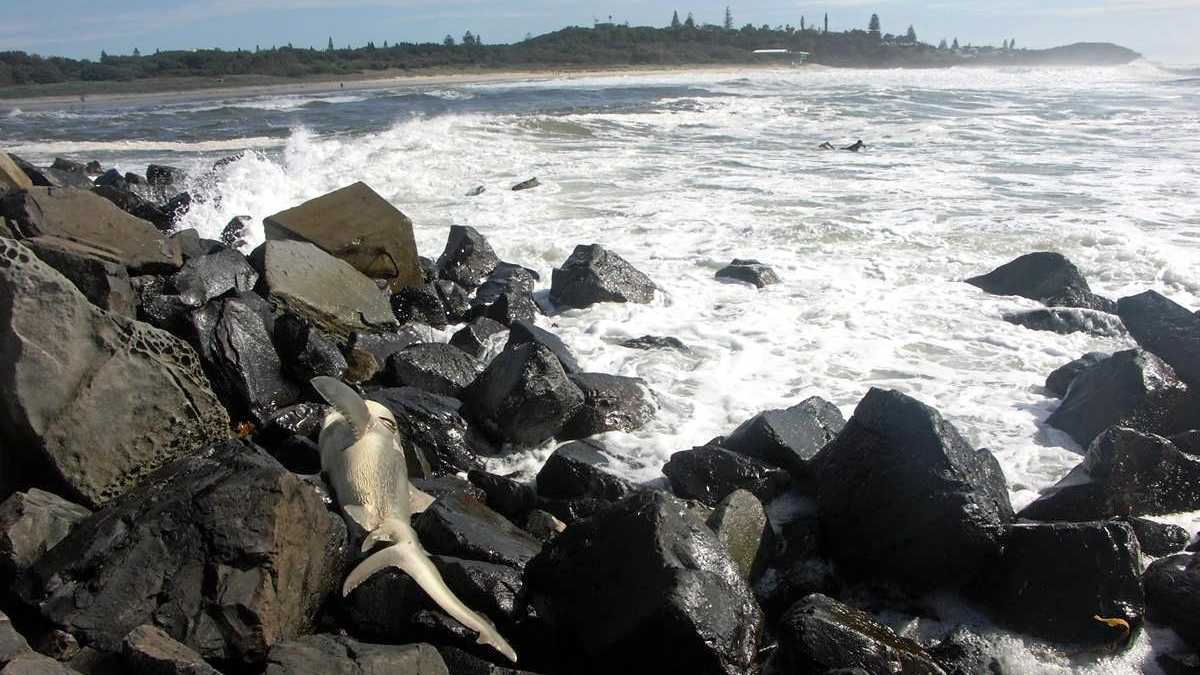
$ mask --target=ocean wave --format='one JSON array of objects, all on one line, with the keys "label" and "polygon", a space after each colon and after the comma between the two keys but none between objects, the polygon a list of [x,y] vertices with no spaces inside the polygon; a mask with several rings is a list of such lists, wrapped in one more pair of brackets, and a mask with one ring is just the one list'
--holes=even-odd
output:
[{"label": "ocean wave", "polygon": [[282,147],[288,140],[284,138],[260,137],[252,137],[188,142],[159,140],[71,141],[66,140],[17,142],[6,149],[18,155],[42,156],[69,155],[74,156],[103,153],[113,154],[159,152],[184,154]]}]

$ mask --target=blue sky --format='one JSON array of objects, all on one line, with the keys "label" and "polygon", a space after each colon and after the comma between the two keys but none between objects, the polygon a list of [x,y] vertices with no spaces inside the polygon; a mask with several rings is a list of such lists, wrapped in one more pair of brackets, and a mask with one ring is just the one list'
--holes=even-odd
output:
[{"label": "blue sky", "polygon": [[[480,34],[486,42],[509,42],[567,25],[590,25],[594,17],[645,25],[666,25],[674,9],[684,17],[690,10],[698,21],[718,23],[722,19],[727,0],[591,0],[587,2],[563,2],[552,0],[508,0],[501,2],[478,0],[120,0],[114,3],[91,0],[55,0],[50,6],[24,0],[0,0],[0,50],[14,49],[65,56],[96,58],[102,49],[114,53],[174,48],[220,47],[229,49],[288,44],[323,47],[331,36],[339,46],[400,41],[439,41],[446,33],[459,37],[467,30]],[[943,37],[983,45],[1014,37],[1020,46],[1043,47],[1079,41],[1113,41],[1135,49],[1157,61],[1200,64],[1200,0],[888,0],[734,1],[730,3],[737,24],[798,24],[802,15],[812,22],[828,11],[832,30],[865,26],[872,11],[880,14],[885,32],[901,32],[913,23],[921,40],[935,42]]]}]

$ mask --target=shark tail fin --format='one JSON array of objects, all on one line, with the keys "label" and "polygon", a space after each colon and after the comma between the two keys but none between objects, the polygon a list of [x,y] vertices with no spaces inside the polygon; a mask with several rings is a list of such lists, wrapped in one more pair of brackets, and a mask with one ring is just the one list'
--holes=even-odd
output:
[{"label": "shark tail fin", "polygon": [[372,424],[372,417],[366,404],[358,393],[342,382],[334,378],[325,376],[314,377],[310,382],[315,390],[339,413],[345,418],[352,429],[356,439],[363,438]]}]

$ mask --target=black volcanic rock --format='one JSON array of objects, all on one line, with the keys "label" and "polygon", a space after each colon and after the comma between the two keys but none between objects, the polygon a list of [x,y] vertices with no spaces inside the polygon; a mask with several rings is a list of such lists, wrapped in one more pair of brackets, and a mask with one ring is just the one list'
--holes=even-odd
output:
[{"label": "black volcanic rock", "polygon": [[656,406],[641,378],[632,378],[600,373],[579,373],[570,375],[570,379],[583,393],[583,404],[558,435],[563,439],[579,439],[610,431],[633,431],[641,428],[655,416]]},{"label": "black volcanic rock", "polygon": [[485,317],[480,317],[475,319],[454,334],[448,343],[487,363],[505,347],[508,328],[495,320]]},{"label": "black volcanic rock", "polygon": [[1061,254],[1053,252],[1035,252],[1020,257],[984,275],[970,278],[966,282],[994,295],[1014,295],[1040,301],[1050,306],[1079,307],[1115,313],[1115,303],[1092,293],[1086,280],[1077,267]]},{"label": "black volcanic rock", "polygon": [[761,289],[768,285],[779,283],[780,279],[771,267],[756,260],[734,259],[731,264],[722,268],[715,273],[715,278],[732,280],[751,284]]},{"label": "black volcanic rock", "polygon": [[562,445],[554,451],[537,474],[536,483],[537,494],[546,498],[567,500],[585,497],[599,498],[608,501],[619,501],[634,491],[635,487],[628,481],[615,475],[604,468],[613,465],[610,457],[602,447],[592,443],[578,441]]},{"label": "black volcanic rock", "polygon": [[1073,382],[1061,405],[1046,421],[1047,425],[1063,430],[1082,446],[1088,446],[1104,430],[1115,425],[1126,426],[1142,432],[1167,435],[1185,430],[1195,421],[1198,408],[1196,400],[1185,384],[1179,381],[1172,370],[1155,356],[1141,350],[1128,350],[1115,353],[1111,357],[1084,370]]},{"label": "black volcanic rock", "polygon": [[1033,330],[1053,332],[1060,334],[1067,334],[1081,332],[1101,337],[1122,337],[1126,335],[1126,330],[1119,318],[1110,313],[1096,310],[1071,307],[1053,307],[1005,314],[1002,318],[1007,322]]},{"label": "black volcanic rock", "polygon": [[429,644],[386,645],[366,644],[343,636],[323,635],[312,635],[283,642],[273,647],[269,655],[265,675],[358,675],[390,673],[409,675],[449,675],[446,665],[437,651]]},{"label": "black volcanic rock", "polygon": [[565,372],[570,375],[582,372],[577,360],[565,343],[556,335],[535,325],[530,321],[514,321],[509,327],[510,331],[505,348],[509,348],[528,343],[536,343],[546,347],[552,351],[561,363]]},{"label": "black volcanic rock", "polygon": [[448,321],[448,316],[438,289],[433,283],[429,282],[419,286],[402,288],[393,293],[390,299],[392,309],[398,321],[403,325],[414,321],[440,329],[446,328]]},{"label": "black volcanic rock", "polygon": [[475,297],[472,301],[471,318],[482,316],[490,318],[506,326],[518,320],[532,321],[538,312],[537,306],[533,298],[535,278],[529,270],[518,265],[500,262],[477,290]]},{"label": "black volcanic rock", "polygon": [[1022,518],[1043,521],[1082,521],[1101,520],[1119,516],[1159,515],[1200,509],[1200,459],[1181,453],[1168,439],[1122,427],[1113,427],[1098,436],[1089,447],[1083,461],[1054,486],[1019,513]]},{"label": "black volcanic rock", "polygon": [[461,401],[410,387],[373,390],[367,397],[386,406],[395,416],[400,436],[405,442],[407,450],[415,449],[426,458],[435,474],[448,474],[481,469],[482,463],[478,455],[491,448],[482,445],[461,414]]},{"label": "black volcanic rock", "polygon": [[[845,569],[874,578],[889,578],[913,588],[952,587],[975,576],[986,563],[1000,553],[1004,526],[1013,518],[1004,476],[996,459],[986,450],[973,450],[954,427],[935,410],[899,392],[871,388],[843,430],[821,453],[818,495],[819,514],[831,555]],[[879,560],[889,561],[882,569]]]},{"label": "black volcanic rock", "polygon": [[247,245],[248,239],[250,235],[249,227],[252,220],[250,216],[234,216],[221,231],[220,238],[221,243],[232,248],[241,248]]},{"label": "black volcanic rock", "polygon": [[147,166],[146,175],[147,182],[152,186],[163,187],[181,183],[187,178],[187,173],[178,168],[165,165],[151,164]]},{"label": "black volcanic rock", "polygon": [[1148,618],[1157,624],[1172,628],[1194,649],[1200,649],[1200,556],[1189,554],[1177,554],[1154,562],[1147,569],[1143,578],[1145,589]]},{"label": "black volcanic rock", "polygon": [[1098,646],[1114,644],[1122,632],[1093,618],[1122,619],[1135,631],[1140,628],[1145,609],[1140,573],[1140,548],[1129,524],[1114,521],[1083,523],[1012,524],[1005,538],[1004,553],[980,584],[997,619],[1009,627],[1052,642]]},{"label": "black volcanic rock", "polygon": [[792,480],[786,471],[760,460],[729,451],[717,446],[702,446],[674,453],[663,469],[675,494],[681,498],[697,500],[713,508],[728,495],[738,489],[748,490],[765,503],[772,499],[788,487]]},{"label": "black volcanic rock", "polygon": [[295,381],[306,383],[316,376],[325,376],[341,379],[348,368],[348,364],[335,339],[322,331],[310,322],[294,314],[285,313],[276,320],[273,333],[274,343],[285,370]]},{"label": "black volcanic rock", "polygon": [[617,343],[626,348],[643,350],[664,349],[668,349],[686,353],[690,351],[686,345],[677,338],[666,336],[655,336],[648,335],[637,338],[631,338],[622,340]]},{"label": "black volcanic rock", "polygon": [[410,386],[446,396],[459,397],[465,387],[471,384],[483,370],[483,364],[462,350],[450,344],[433,342],[413,344],[387,358],[387,379],[391,384],[399,386]]},{"label": "black volcanic rock", "polygon": [[815,476],[813,461],[822,448],[832,440],[844,427],[845,421],[839,409],[831,403],[815,395],[785,410],[769,410],[756,415],[739,426],[722,442],[722,446],[735,452],[766,461],[786,470],[798,480],[809,480]]},{"label": "black volcanic rock", "polygon": [[550,300],[557,305],[576,308],[585,308],[598,302],[615,302],[650,303],[653,298],[655,285],[648,277],[619,256],[595,244],[577,246],[572,254],[561,267],[553,270]]},{"label": "black volcanic rock", "polygon": [[182,300],[190,306],[199,307],[214,299],[230,293],[244,293],[252,290],[257,282],[259,276],[241,253],[233,249],[223,249],[213,253],[188,259],[182,268],[172,278],[172,283]]},{"label": "black volcanic rock", "polygon": [[747,490],[736,490],[721,501],[706,522],[725,546],[731,560],[737,565],[740,575],[748,582],[758,576],[770,556],[772,539],[766,512],[761,501]]},{"label": "black volcanic rock", "polygon": [[140,219],[150,222],[162,233],[170,233],[174,223],[174,217],[172,212],[132,192],[115,187],[103,185],[98,185],[92,188],[92,192],[106,199],[125,212]]},{"label": "black volcanic rock", "polygon": [[1183,452],[1192,455],[1200,455],[1200,430],[1194,429],[1176,434],[1170,437],[1171,442],[1179,449]]},{"label": "black volcanic rock", "polygon": [[460,494],[452,494],[438,499],[416,519],[415,528],[424,547],[431,553],[523,568],[541,549],[541,544],[515,525],[476,499]]},{"label": "black volcanic rock", "polygon": [[485,502],[492,509],[511,521],[519,523],[525,521],[529,514],[537,506],[538,498],[534,487],[507,477],[495,475],[482,470],[472,470],[467,474],[471,483],[482,490],[486,495]]},{"label": "black volcanic rock", "polygon": [[546,638],[556,640],[565,658],[565,672],[588,674],[627,672],[733,675],[746,673],[755,661],[762,617],[751,593],[713,533],[678,500],[662,492],[639,492],[590,518],[577,522],[549,543],[527,567],[526,582],[531,602],[552,632]]},{"label": "black volcanic rock", "polygon": [[448,323],[456,324],[465,322],[471,311],[471,301],[469,293],[465,288],[454,282],[442,280],[435,280],[434,286],[439,297]]},{"label": "black volcanic rock", "polygon": [[522,447],[536,446],[558,434],[583,404],[583,393],[568,378],[559,361],[549,349],[537,344],[525,344],[502,352],[464,392],[464,402],[469,412],[494,439]]},{"label": "black volcanic rock", "polygon": [[1191,539],[1190,534],[1182,528],[1174,525],[1161,523],[1144,518],[1130,517],[1121,519],[1132,527],[1142,552],[1148,556],[1161,557],[1181,552]]},{"label": "black volcanic rock", "polygon": [[474,227],[453,225],[450,229],[449,236],[444,250],[437,260],[437,270],[439,278],[454,282],[468,290],[472,290],[480,286],[500,262],[493,249],[484,237]]},{"label": "black volcanic rock", "polygon": [[1124,298],[1117,303],[1120,316],[1134,338],[1143,348],[1159,357],[1175,371],[1179,378],[1193,387],[1200,387],[1200,317],[1156,292],[1148,291],[1138,295]]},{"label": "black volcanic rock", "polygon": [[1100,352],[1090,352],[1060,367],[1051,373],[1047,378],[1045,385],[1046,390],[1058,398],[1064,398],[1071,385],[1080,374],[1092,366],[1109,358],[1111,354]]}]

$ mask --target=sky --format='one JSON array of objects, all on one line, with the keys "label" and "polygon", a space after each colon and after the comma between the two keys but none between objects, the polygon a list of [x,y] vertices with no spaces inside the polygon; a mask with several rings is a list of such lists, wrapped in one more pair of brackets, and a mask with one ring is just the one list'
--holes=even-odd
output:
[{"label": "sky", "polygon": [[666,26],[675,10],[684,18],[690,11],[698,22],[721,23],[727,3],[737,24],[799,25],[802,15],[811,23],[828,12],[831,30],[865,27],[872,13],[879,13],[884,32],[903,33],[911,23],[922,41],[935,43],[944,38],[966,44],[998,44],[1003,40],[1016,39],[1018,47],[1047,47],[1081,41],[1111,41],[1135,49],[1154,61],[1175,64],[1200,64],[1200,0],[821,0],[817,1],[741,0],[591,0],[584,2],[549,0],[155,0],[122,0],[113,3],[90,0],[56,0],[48,6],[26,0],[0,0],[0,50],[22,50],[41,54],[97,59],[101,50],[116,54],[190,48],[248,48],[284,45],[324,47],[330,38],[340,47],[367,43],[440,41],[447,34],[460,38],[468,29],[488,43],[511,42],[570,25],[591,25],[595,19],[642,25]]}]

